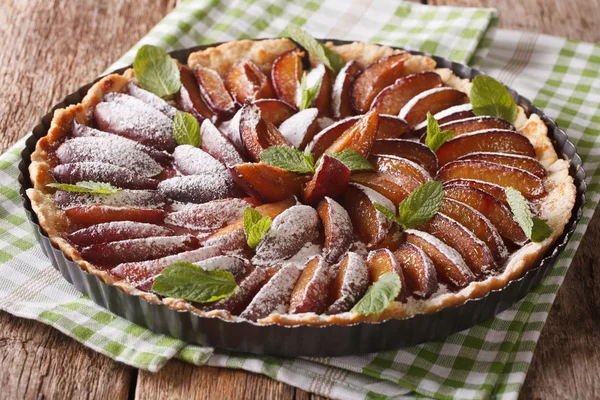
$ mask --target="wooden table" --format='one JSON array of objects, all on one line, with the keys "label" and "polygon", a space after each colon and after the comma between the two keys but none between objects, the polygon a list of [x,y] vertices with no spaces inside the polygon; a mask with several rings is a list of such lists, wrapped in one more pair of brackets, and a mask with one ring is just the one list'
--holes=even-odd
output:
[{"label": "wooden table", "polygon": [[[83,83],[90,81],[127,50],[176,5],[174,0],[102,0],[53,1],[41,0],[0,0],[0,11],[0,153],[24,135],[52,105]],[[156,374],[136,370],[89,350],[63,334],[38,322],[21,319],[0,311],[0,398],[187,398],[314,398],[318,397],[262,376],[233,370],[193,366],[174,360]],[[539,342],[522,394],[521,398],[599,398],[600,394],[600,272],[597,261],[600,256],[597,240],[600,234],[600,212],[597,212],[561,288]],[[430,0],[421,3],[472,6],[497,7],[502,27],[559,35],[574,39],[600,42],[600,0]]]}]

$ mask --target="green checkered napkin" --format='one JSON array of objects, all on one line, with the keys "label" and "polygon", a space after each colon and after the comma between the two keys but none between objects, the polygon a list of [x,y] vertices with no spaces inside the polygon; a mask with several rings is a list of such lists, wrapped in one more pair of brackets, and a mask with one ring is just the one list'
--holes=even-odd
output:
[{"label": "green checkered napkin", "polygon": [[600,46],[547,36],[503,30],[488,30],[495,17],[493,10],[422,6],[418,4],[377,0],[369,2],[236,0],[227,4],[207,0],[181,4],[153,29],[146,37],[111,68],[128,64],[141,44],[151,43],[172,49],[239,38],[278,36],[289,22],[301,25],[315,36],[380,42],[426,51],[462,62],[470,62],[516,89],[558,122],[578,148],[588,174],[589,198],[580,225],[548,278],[523,300],[489,321],[449,337],[443,342],[428,343],[395,351],[337,358],[288,359],[250,356],[195,346],[146,330],[104,310],[79,293],[54,270],[36,243],[21,206],[17,184],[19,154],[25,144],[22,140],[0,158],[0,308],[20,317],[36,319],[53,326],[87,346],[116,360],[155,372],[174,355],[190,363],[243,369],[263,374],[308,391],[331,397],[348,399],[393,397],[476,398],[498,397],[516,398],[522,385],[538,339],[556,294],[600,198],[600,129]]}]

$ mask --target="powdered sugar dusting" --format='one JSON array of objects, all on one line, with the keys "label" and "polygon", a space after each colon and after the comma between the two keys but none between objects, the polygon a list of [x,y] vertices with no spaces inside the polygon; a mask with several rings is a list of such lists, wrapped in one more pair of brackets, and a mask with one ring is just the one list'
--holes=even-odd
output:
[{"label": "powdered sugar dusting", "polygon": [[164,114],[170,118],[174,118],[174,117],[178,110],[174,107],[170,105],[164,100],[158,96],[153,93],[143,89],[139,87],[132,81],[128,86],[128,91],[130,95],[148,104]]},{"label": "powdered sugar dusting", "polygon": [[202,204],[187,205],[184,209],[167,215],[166,219],[166,223],[191,229],[205,232],[209,232],[218,229],[242,216],[246,208],[252,205],[245,200],[236,198],[234,199],[217,200]]},{"label": "powdered sugar dusting", "polygon": [[165,199],[161,192],[148,190],[130,190],[127,189],[111,194],[102,194],[84,193],[70,192],[59,190],[55,193],[55,202],[62,207],[60,208],[67,209],[75,206],[96,204],[115,205],[127,205],[145,208],[158,209],[163,208],[165,204]]},{"label": "powdered sugar dusting", "polygon": [[353,226],[349,215],[345,208],[331,198],[326,197],[324,201],[328,202],[328,218],[330,226],[328,229],[330,233],[326,235],[325,247],[323,253],[325,260],[331,263],[335,263],[347,252],[351,245],[354,237]]},{"label": "powdered sugar dusting", "polygon": [[203,203],[214,200],[234,197],[236,193],[235,184],[230,176],[218,174],[216,175],[200,175],[180,176],[167,179],[159,183],[158,188],[165,196],[174,200],[195,203]]},{"label": "powdered sugar dusting", "polygon": [[216,174],[229,176],[229,173],[226,167],[207,153],[201,149],[190,145],[181,145],[176,148],[173,154],[174,160],[174,164],[178,171],[185,175],[212,175]]},{"label": "powdered sugar dusting", "polygon": [[312,207],[304,205],[297,205],[287,209],[276,217],[273,222],[269,231],[261,241],[256,249],[256,254],[252,261],[258,265],[268,265],[277,260],[287,259],[299,251],[306,243],[311,242],[319,237],[320,225],[318,214]]},{"label": "powdered sugar dusting", "polygon": [[91,181],[109,183],[120,188],[137,189],[155,189],[158,183],[158,180],[143,177],[126,168],[117,166],[111,164],[94,162],[81,162],[79,163],[61,164],[55,167],[52,171],[53,176],[59,183],[66,183],[75,184],[82,181]]},{"label": "powdered sugar dusting", "polygon": [[[438,121],[451,115],[456,113],[470,111],[472,110],[472,103],[467,103],[450,107],[435,114],[433,117]],[[427,121],[424,121],[415,126],[414,130],[418,130],[426,128],[427,124]]]},{"label": "powdered sugar dusting", "polygon": [[162,226],[146,223],[130,221],[117,221],[113,222],[103,223],[78,230],[68,236],[69,240],[75,244],[81,246],[88,246],[97,243],[103,243],[111,241],[116,241],[128,239],[142,238],[154,236],[170,236],[174,234],[172,230]]},{"label": "powdered sugar dusting", "polygon": [[279,126],[279,130],[284,137],[296,148],[300,148],[305,138],[310,127],[314,124],[318,114],[318,108],[308,108],[295,114],[286,120]]},{"label": "powdered sugar dusting", "polygon": [[152,177],[162,173],[162,167],[151,157],[147,154],[137,149],[135,145],[127,142],[111,140],[110,138],[94,137],[78,137],[65,141],[58,149],[56,154],[61,163],[90,162],[98,162],[111,164],[127,168],[138,174],[147,177]]},{"label": "powdered sugar dusting", "polygon": [[424,99],[433,94],[444,91],[453,91],[457,89],[449,87],[439,87],[437,88],[430,89],[420,93],[412,98],[409,102],[404,105],[400,111],[398,116],[405,120],[408,114],[418,102]]},{"label": "powdered sugar dusting", "polygon": [[220,162],[227,166],[240,164],[244,162],[244,160],[236,148],[216,127],[210,120],[205,119],[201,125],[202,149]]},{"label": "powdered sugar dusting", "polygon": [[327,310],[327,314],[337,314],[349,311],[364,294],[370,282],[368,268],[363,257],[353,252],[349,252],[343,262],[347,259],[347,265],[341,289],[341,297],[336,300]]},{"label": "powdered sugar dusting", "polygon": [[249,263],[244,259],[237,256],[227,255],[225,256],[219,256],[210,258],[203,261],[198,262],[194,263],[207,271],[219,270],[231,272],[234,276],[234,277],[238,278],[244,274]]},{"label": "powdered sugar dusting", "polygon": [[292,291],[301,273],[300,269],[296,266],[291,264],[286,264],[263,286],[244,311],[239,316],[252,321],[256,321],[273,313],[277,313],[282,314],[287,312]]},{"label": "powdered sugar dusting", "polygon": [[113,133],[133,139],[147,145],[163,150],[169,150],[174,148],[176,144],[171,132],[173,121],[161,112],[140,100],[126,94],[110,92],[104,96],[104,102],[98,104],[94,110],[94,115],[97,123],[101,130],[107,131]]}]

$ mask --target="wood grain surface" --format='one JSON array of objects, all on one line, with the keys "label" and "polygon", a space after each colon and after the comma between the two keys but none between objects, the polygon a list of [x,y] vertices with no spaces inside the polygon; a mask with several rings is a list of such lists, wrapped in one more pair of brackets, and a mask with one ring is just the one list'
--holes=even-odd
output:
[{"label": "wood grain surface", "polygon": [[[127,50],[175,6],[175,0],[79,0],[75,2],[55,0],[0,0],[0,153],[24,135],[51,106],[80,85],[91,80]],[[38,322],[25,320],[0,311],[0,398],[69,398],[127,399],[280,398],[313,399],[318,397],[262,376],[241,371],[194,366],[173,360],[157,374],[140,371],[113,361],[88,349],[61,333]],[[600,258],[597,242],[600,232],[600,212],[596,212],[545,325],[521,394],[522,399],[571,398],[600,398],[600,274],[596,260]],[[429,0],[429,4],[438,4],[497,8],[500,15],[500,26],[565,36],[572,39],[600,42],[600,0]]]}]

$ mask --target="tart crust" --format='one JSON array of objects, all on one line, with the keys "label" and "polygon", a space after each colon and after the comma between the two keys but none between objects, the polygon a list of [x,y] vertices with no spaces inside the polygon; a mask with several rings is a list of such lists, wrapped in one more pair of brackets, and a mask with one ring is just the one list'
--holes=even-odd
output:
[{"label": "tart crust", "polygon": [[[567,160],[559,159],[548,135],[548,128],[538,115],[532,113],[528,118],[524,109],[519,107],[517,118],[513,121],[518,131],[529,139],[535,147],[538,160],[548,170],[548,178],[545,183],[549,194],[536,204],[541,217],[552,227],[552,235],[541,243],[529,243],[511,255],[503,272],[482,281],[473,282],[458,292],[439,293],[426,300],[411,299],[406,304],[395,302],[383,312],[367,317],[352,313],[347,313],[330,316],[311,313],[292,315],[284,314],[273,314],[257,322],[258,324],[309,325],[351,324],[363,321],[376,322],[392,318],[404,318],[421,313],[431,313],[443,308],[461,304],[471,298],[483,297],[491,291],[502,288],[510,281],[518,278],[540,261],[546,251],[562,234],[570,218],[576,197],[576,190],[568,170],[570,165]],[[64,238],[69,231],[69,220],[62,210],[55,205],[53,198],[55,190],[45,185],[55,182],[49,171],[57,164],[54,153],[69,132],[73,119],[84,125],[89,124],[93,108],[100,102],[105,94],[111,92],[125,92],[128,84],[135,80],[133,69],[128,69],[123,75],[109,74],[92,86],[80,104],[55,111],[48,134],[38,141],[29,168],[33,188],[26,191],[40,225],[48,235],[52,243],[87,272],[96,276],[104,282],[118,287],[126,293],[144,298],[148,303],[163,304],[177,310],[186,310],[203,317],[218,317],[228,320],[242,320],[225,311],[219,310],[204,312],[183,299],[163,298],[137,289],[125,281],[118,281],[109,273],[84,260],[78,250]],[[214,69],[223,76],[231,66],[244,58],[249,58],[266,73],[270,73],[272,62],[282,53],[296,47],[289,39],[267,39],[258,41],[245,40],[230,42],[190,54],[188,61],[189,66],[194,68],[200,65]],[[357,42],[337,46],[330,42],[325,44],[335,50],[346,61],[352,59],[367,65],[383,57],[404,51],[370,43]],[[435,69],[436,64],[432,57],[413,55],[407,62],[410,73],[433,70],[440,74],[444,83],[468,94],[471,88],[470,80],[458,78],[450,69]]]}]

